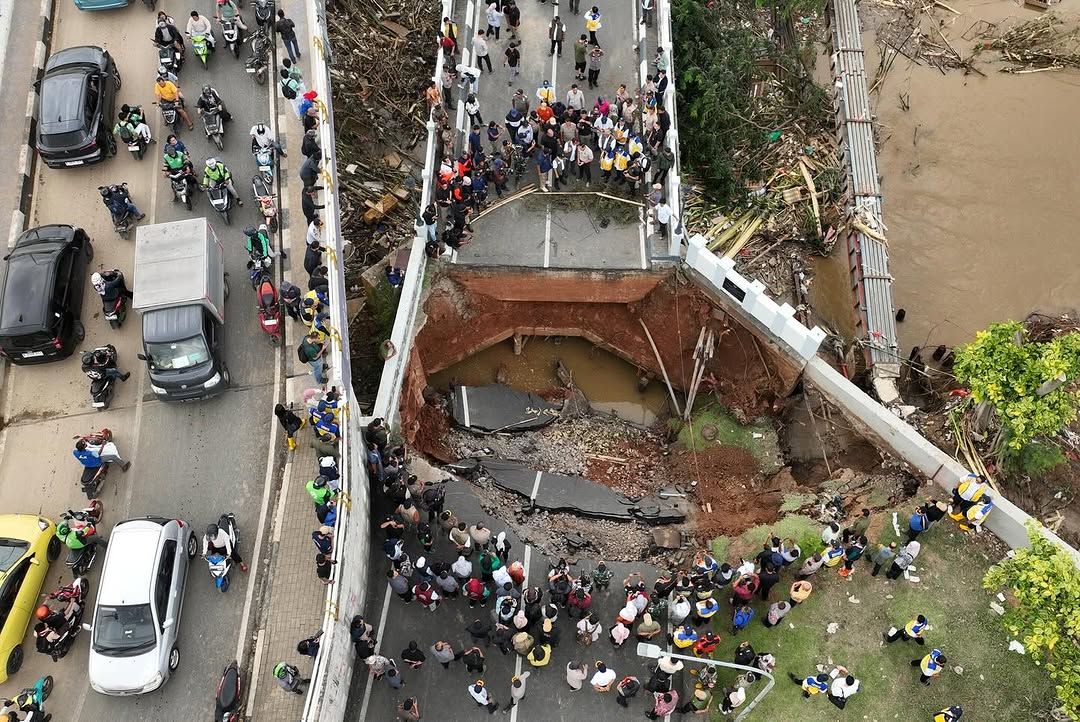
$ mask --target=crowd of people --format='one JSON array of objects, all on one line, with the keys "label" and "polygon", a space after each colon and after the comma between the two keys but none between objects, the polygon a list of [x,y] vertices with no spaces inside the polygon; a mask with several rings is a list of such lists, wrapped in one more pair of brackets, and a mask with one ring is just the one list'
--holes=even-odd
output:
[{"label": "crowd of people", "polygon": [[[666,55],[659,48],[643,86],[632,91],[623,83],[612,93],[599,93],[590,105],[579,83],[586,81],[588,91],[599,88],[605,53],[596,35],[602,24],[597,6],[584,13],[585,30],[573,44],[576,78],[561,95],[550,79],[540,79],[534,93],[518,86],[507,105],[492,118],[479,100],[479,84],[495,73],[490,58],[504,22],[508,25],[503,65],[511,88],[520,77],[522,45],[519,38],[520,10],[512,0],[490,2],[486,10],[487,28],[468,39],[460,38],[457,24],[448,18],[443,19],[440,42],[445,58],[441,85],[432,80],[424,92],[440,131],[442,157],[437,173],[433,205],[424,211],[429,255],[436,256],[446,247],[458,248],[472,239],[471,218],[489,204],[492,193],[498,198],[517,189],[532,167],[540,192],[560,191],[564,184],[622,194],[647,204],[663,236],[673,215],[662,188],[676,158],[666,142],[672,121],[663,102],[670,91]],[[562,54],[567,25],[556,15],[547,27],[551,55]],[[467,44],[479,77],[457,69]],[[458,131],[451,113],[462,101],[468,126]],[[443,230],[438,236],[440,216]]]}]

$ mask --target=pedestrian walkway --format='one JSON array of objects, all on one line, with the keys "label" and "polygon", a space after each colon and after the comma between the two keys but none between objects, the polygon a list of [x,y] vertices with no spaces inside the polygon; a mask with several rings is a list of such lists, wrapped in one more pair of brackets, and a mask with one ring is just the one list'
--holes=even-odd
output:
[{"label": "pedestrian walkway", "polygon": [[[592,166],[592,184],[577,181],[577,170],[568,167],[562,191],[578,192],[582,195],[545,196],[538,191],[497,208],[473,223],[474,239],[452,256],[455,263],[478,265],[506,265],[545,268],[597,268],[646,269],[652,256],[665,254],[667,242],[650,237],[648,220],[638,207],[585,191],[597,191],[641,203],[648,187],[644,180],[636,193],[630,194],[623,185],[602,183],[597,148]],[[502,64],[511,35],[504,19],[500,40],[487,39],[493,72],[483,71],[475,86],[484,125],[492,120],[502,127],[516,89],[523,89],[533,111],[539,104],[537,90],[546,80],[554,90],[556,101],[564,103],[573,83],[585,94],[585,111],[590,111],[600,95],[614,106],[616,90],[623,83],[631,97],[636,98],[646,71],[639,62],[637,1],[623,5],[600,3],[603,27],[597,34],[604,51],[597,89],[590,89],[586,80],[576,80],[574,46],[584,30],[584,15],[572,13],[567,3],[545,3],[523,0],[518,3],[522,15],[518,41],[521,55],[520,74],[513,78]],[[478,29],[486,29],[485,2],[455,2],[455,14],[462,51],[457,58],[469,67],[478,65],[470,47]],[[456,123],[461,141],[465,143],[472,125],[463,107],[469,89],[455,88],[456,110],[450,110],[451,121]],[[550,54],[549,25],[557,14],[566,30],[562,53]],[[538,185],[537,167],[531,160],[517,187],[523,190]],[[656,46],[655,23],[646,29],[643,49],[649,59]],[[489,186],[489,203],[498,203],[494,188]],[[593,3],[583,3],[580,10],[584,13]],[[516,191],[514,181],[509,182],[510,192]],[[489,149],[484,135],[485,153]]]}]

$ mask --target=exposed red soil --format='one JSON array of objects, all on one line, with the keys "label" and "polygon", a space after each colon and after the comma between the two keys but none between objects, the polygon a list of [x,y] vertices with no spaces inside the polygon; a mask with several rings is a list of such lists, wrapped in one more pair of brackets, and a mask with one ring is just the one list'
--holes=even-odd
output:
[{"label": "exposed red soil", "polygon": [[614,461],[598,458],[588,458],[584,476],[589,479],[625,494],[635,496],[651,493],[666,486],[672,485],[674,481],[683,481],[682,477],[672,475],[672,468],[669,460],[655,443],[635,443],[624,440],[618,440],[608,448],[596,450],[597,454],[625,461]]}]

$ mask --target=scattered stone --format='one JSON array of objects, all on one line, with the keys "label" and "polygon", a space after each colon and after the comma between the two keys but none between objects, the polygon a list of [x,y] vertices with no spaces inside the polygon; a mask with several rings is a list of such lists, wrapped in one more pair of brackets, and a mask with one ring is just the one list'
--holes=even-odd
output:
[{"label": "scattered stone", "polygon": [[853,604],[860,604],[862,600],[860,600],[853,595],[848,596],[848,601]]},{"label": "scattered stone", "polygon": [[826,630],[828,634],[834,634],[838,632],[840,626],[839,623],[833,622],[828,624]]},{"label": "scattered stone", "polygon": [[958,675],[962,675],[963,673],[963,667],[961,666],[955,666],[953,669],[956,674]]},{"label": "scattered stone", "polygon": [[1005,614],[1005,609],[1001,605],[997,603],[992,601],[989,605],[992,610],[997,614],[1001,616]]},{"label": "scattered stone", "polygon": [[1000,602],[1004,603],[1006,600],[1005,596],[1003,593],[999,592],[996,596],[997,600]]},{"label": "scattered stone", "polygon": [[885,596],[885,598],[890,600],[894,598],[894,595],[889,594]]},{"label": "scattered stone", "polygon": [[702,427],[701,431],[701,435],[703,439],[711,441],[715,439],[717,435],[717,428],[713,425],[707,424]]}]

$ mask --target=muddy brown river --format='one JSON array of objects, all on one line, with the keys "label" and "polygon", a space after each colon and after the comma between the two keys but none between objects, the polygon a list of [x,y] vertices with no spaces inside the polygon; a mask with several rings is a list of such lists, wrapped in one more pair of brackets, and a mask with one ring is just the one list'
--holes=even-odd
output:
[{"label": "muddy brown river", "polygon": [[[881,138],[886,140],[879,153],[885,222],[888,226],[895,306],[907,310],[907,320],[899,325],[900,345],[905,353],[912,345],[961,344],[993,321],[1022,318],[1032,310],[1055,312],[1080,307],[1080,272],[1078,230],[1080,219],[1080,146],[1076,134],[1076,119],[1080,114],[1080,70],[1013,75],[998,72],[997,55],[986,52],[979,64],[987,78],[950,71],[946,75],[898,56],[875,99]],[[943,32],[965,58],[973,44],[960,38],[979,19],[997,23],[1035,18],[1037,12],[1009,2],[972,3],[949,0],[960,16],[947,13]],[[864,34],[870,83],[879,61],[872,30]],[[910,110],[901,109],[899,95],[906,96]],[[1078,15],[1056,11],[1075,22]]]}]

